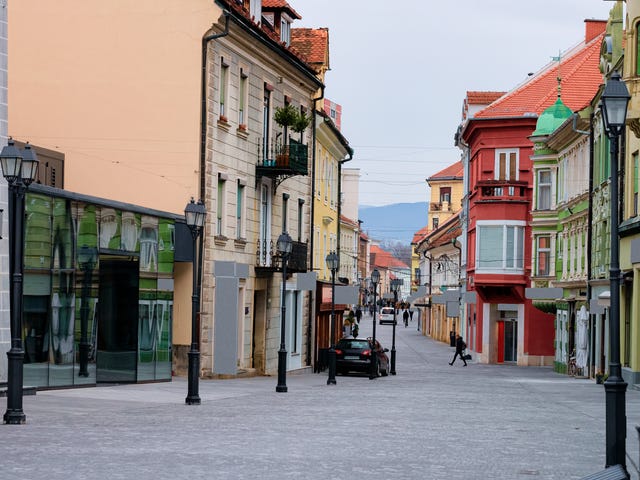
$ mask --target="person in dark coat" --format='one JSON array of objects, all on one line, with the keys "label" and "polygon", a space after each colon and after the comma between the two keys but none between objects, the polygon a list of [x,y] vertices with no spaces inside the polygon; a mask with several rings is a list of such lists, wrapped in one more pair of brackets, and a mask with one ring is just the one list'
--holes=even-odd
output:
[{"label": "person in dark coat", "polygon": [[458,356],[464,362],[464,366],[468,366],[466,360],[464,357],[464,350],[468,347],[460,335],[456,335],[455,349],[455,353],[453,359],[453,360],[448,364],[452,366]]},{"label": "person in dark coat", "polygon": [[362,315],[362,311],[359,305],[358,305],[356,309],[355,316],[356,314],[356,322],[359,323],[361,319]]},{"label": "person in dark coat", "polygon": [[409,314],[407,310],[404,310],[403,315],[403,317],[405,328],[408,326]]}]

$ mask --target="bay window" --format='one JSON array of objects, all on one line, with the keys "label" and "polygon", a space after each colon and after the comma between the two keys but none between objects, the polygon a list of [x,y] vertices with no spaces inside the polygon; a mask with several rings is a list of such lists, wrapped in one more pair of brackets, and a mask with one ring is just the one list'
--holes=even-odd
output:
[{"label": "bay window", "polygon": [[524,222],[492,221],[488,222],[477,222],[477,242],[476,249],[477,253],[476,268],[477,272],[504,273],[522,273],[524,268]]}]

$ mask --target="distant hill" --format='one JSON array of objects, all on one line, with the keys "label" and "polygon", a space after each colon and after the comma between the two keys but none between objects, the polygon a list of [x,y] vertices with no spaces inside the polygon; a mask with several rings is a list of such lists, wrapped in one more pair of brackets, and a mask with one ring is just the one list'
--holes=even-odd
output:
[{"label": "distant hill", "polygon": [[413,237],[414,233],[424,227],[427,223],[428,202],[417,202],[415,203],[401,203],[382,206],[361,206],[359,209],[359,218],[362,222],[362,229],[371,239],[381,241],[396,241],[409,245]]}]

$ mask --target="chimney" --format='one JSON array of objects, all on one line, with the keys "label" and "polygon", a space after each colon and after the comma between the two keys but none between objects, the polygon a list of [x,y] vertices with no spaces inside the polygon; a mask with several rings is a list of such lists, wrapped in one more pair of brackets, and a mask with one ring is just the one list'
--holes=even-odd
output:
[{"label": "chimney", "polygon": [[607,21],[605,20],[585,19],[585,43],[589,42],[599,35],[601,33],[605,31],[606,27]]}]

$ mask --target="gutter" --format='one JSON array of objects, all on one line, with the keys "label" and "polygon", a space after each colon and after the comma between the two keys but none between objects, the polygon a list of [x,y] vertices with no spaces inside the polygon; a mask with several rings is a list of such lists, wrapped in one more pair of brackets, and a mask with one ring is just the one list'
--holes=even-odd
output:
[{"label": "gutter", "polygon": [[[322,83],[321,88],[320,96],[312,99],[313,103],[312,126],[312,166],[311,185],[310,216],[311,220],[309,245],[310,255],[309,259],[312,265],[312,270],[315,270],[313,265],[314,253],[314,233],[313,229],[315,209],[315,189],[316,167],[316,122],[317,110],[316,106],[317,102],[323,99],[325,86]],[[308,366],[312,365],[311,350],[312,346],[311,344],[313,332],[313,324],[312,319],[316,318],[314,311],[315,302],[310,301],[308,308],[308,317],[309,319],[307,333],[306,364]],[[314,359],[317,355],[316,349],[317,345],[314,341]]]}]

